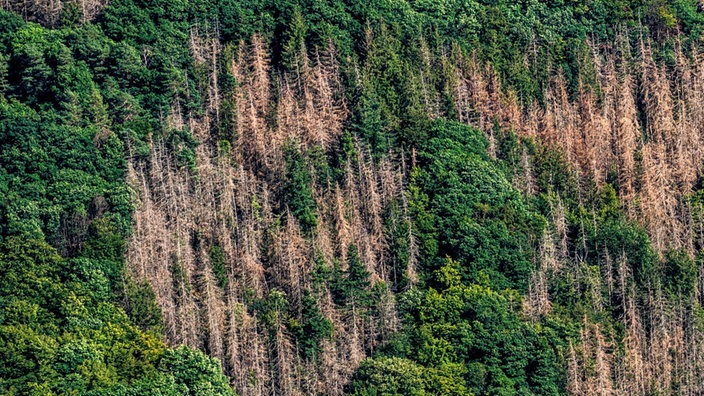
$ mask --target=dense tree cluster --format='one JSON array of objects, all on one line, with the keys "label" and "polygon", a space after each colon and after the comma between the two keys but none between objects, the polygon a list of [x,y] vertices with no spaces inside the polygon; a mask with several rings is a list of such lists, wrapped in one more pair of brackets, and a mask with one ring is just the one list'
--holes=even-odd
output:
[{"label": "dense tree cluster", "polygon": [[704,31],[704,6],[696,0],[487,1],[225,0],[6,1],[0,11],[0,393],[15,395],[233,395],[416,395],[699,394],[704,392],[703,259],[704,63],[700,49]]}]

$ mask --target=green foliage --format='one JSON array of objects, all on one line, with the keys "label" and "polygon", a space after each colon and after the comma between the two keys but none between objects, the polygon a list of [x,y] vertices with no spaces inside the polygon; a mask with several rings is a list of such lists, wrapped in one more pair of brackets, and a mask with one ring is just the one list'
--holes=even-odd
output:
[{"label": "green foliage", "polygon": [[422,223],[431,222],[428,236],[421,236],[421,240],[437,239],[438,249],[435,259],[431,256],[423,258],[429,268],[434,268],[437,259],[446,256],[452,257],[463,263],[462,275],[465,280],[476,279],[480,272],[488,274],[494,284],[501,289],[509,287],[525,290],[527,277],[531,267],[529,254],[532,241],[541,234],[544,221],[540,216],[530,213],[521,198],[495,164],[489,160],[486,153],[487,143],[479,132],[460,124],[440,120],[433,124],[428,142],[418,154],[421,169],[413,178],[414,183],[427,199],[422,216],[431,216]]},{"label": "green foliage", "polygon": [[367,307],[371,305],[371,287],[370,274],[365,265],[360,259],[357,247],[354,245],[349,245],[347,255],[347,264],[348,268],[343,272],[338,265],[333,271],[332,278],[333,282],[330,287],[334,300],[341,305]]},{"label": "green foliage", "polygon": [[[346,162],[358,160],[354,140],[359,139],[377,160],[391,151],[410,154],[415,147],[417,161],[409,176],[407,208],[396,201],[384,217],[390,244],[388,264],[396,274],[391,290],[399,291],[405,328],[393,345],[362,364],[349,390],[358,395],[405,394],[555,394],[564,391],[562,352],[588,304],[575,289],[608,270],[605,257],[629,267],[638,300],[659,286],[671,300],[692,300],[699,258],[674,250],[658,258],[643,228],[626,220],[614,187],[580,188],[563,153],[496,128],[498,160],[489,159],[486,139],[476,130],[435,116],[456,116],[452,98],[453,63],[459,54],[471,54],[495,67],[504,86],[512,88],[525,103],[542,100],[552,74],[562,70],[573,93],[579,84],[597,84],[586,39],[603,40],[628,29],[634,44],[644,36],[654,39],[665,60],[677,31],[686,50],[701,41],[704,17],[694,0],[488,1],[353,0],[324,2],[309,0],[113,0],[94,23],[82,21],[81,8],[73,1],[64,2],[59,28],[49,30],[0,9],[0,394],[168,395],[233,394],[217,362],[185,347],[170,351],[154,334],[161,329],[160,312],[148,283],[126,276],[123,259],[131,222],[132,194],[125,182],[126,156],[148,158],[150,138],[163,138],[174,163],[198,176],[195,161],[198,142],[188,130],[165,130],[163,120],[174,104],[190,114],[203,115],[205,70],[194,67],[188,42],[191,31],[219,35],[225,50],[218,61],[223,107],[215,135],[221,157],[228,156],[232,134],[234,78],[225,73],[239,42],[259,33],[270,43],[274,74],[302,69],[304,52],[333,43],[339,55],[351,115],[338,152],[313,148],[305,153],[292,141],[285,148],[285,172],[280,199],[310,238],[320,221],[311,186],[336,181]],[[343,310],[370,319],[390,289],[382,282],[375,283],[353,244],[342,267],[317,266],[312,291],[303,293],[300,312],[292,312],[284,294],[274,289],[267,298],[253,303],[267,329],[286,324],[295,337],[302,357],[315,362],[322,341],[332,336],[332,325],[317,308],[318,293],[328,284],[334,300]],[[537,244],[558,199],[567,213],[567,259],[579,263],[580,281],[551,284],[556,314],[531,325],[517,312],[532,272]],[[532,157],[539,197],[524,197],[511,185],[511,177],[520,171],[523,149]],[[222,250],[214,245],[208,254],[219,287],[229,287]],[[411,235],[418,243],[420,282],[414,289],[405,275],[411,252]],[[181,263],[174,257],[171,267],[175,285],[184,293],[191,287]],[[620,313],[616,305],[590,317],[610,329]],[[695,223],[701,223],[702,192],[691,196]],[[426,114],[427,102],[437,101],[437,114]],[[443,94],[438,99],[424,96],[435,90]]]},{"label": "green foliage", "polygon": [[[110,283],[99,262],[82,259],[63,260],[46,242],[9,237],[0,246],[0,321],[0,392],[4,394],[33,394],[39,389],[57,394],[87,394],[102,395],[125,394],[143,394],[144,389],[176,395],[233,395],[218,363],[200,353],[184,347],[170,351],[154,333],[141,331],[132,324],[124,312],[111,303]],[[154,322],[158,322],[158,308],[154,304],[150,287],[135,284],[136,291],[129,290],[132,316],[141,320],[144,328],[154,329]],[[135,295],[144,294],[148,296],[137,299]]]},{"label": "green foliage", "polygon": [[316,205],[313,199],[312,184],[312,177],[305,157],[294,142],[289,142],[284,149],[284,154],[286,165],[285,185],[283,191],[283,204],[299,222],[303,231],[309,234],[313,232],[317,224]]},{"label": "green foliage", "polygon": [[663,275],[665,290],[672,299],[683,299],[688,300],[693,297],[696,288],[697,274],[698,270],[697,261],[693,260],[686,252],[682,251],[671,250],[667,252],[665,259]]},{"label": "green foliage", "polygon": [[308,27],[299,9],[295,9],[290,25],[288,36],[283,46],[282,57],[282,62],[287,69],[295,72],[296,77],[300,79],[300,75],[304,67],[310,67],[303,62],[306,56],[306,39],[308,32]]},{"label": "green foliage", "polygon": [[85,394],[92,396],[135,396],[147,394],[155,394],[169,396],[236,396],[230,387],[228,379],[222,374],[222,370],[218,362],[200,352],[182,346],[176,349],[166,351],[160,359],[154,373],[127,384],[119,384],[103,390],[92,391]]},{"label": "green foliage", "polygon": [[[61,29],[50,30],[35,24],[26,24],[2,10],[0,19],[0,193],[0,394],[87,394],[104,395],[171,394],[229,395],[233,393],[219,366],[201,354],[187,349],[169,351],[157,334],[161,331],[161,314],[149,285],[126,276],[124,267],[125,239],[131,228],[132,193],[125,183],[127,145],[143,152],[157,112],[173,102],[171,85],[180,69],[151,58],[144,66],[135,40],[116,43],[105,34],[112,30],[116,9],[106,10],[105,26],[77,23],[75,5],[66,4]],[[192,167],[195,142],[190,134],[177,131],[168,140],[178,162]],[[182,66],[189,64],[187,46],[162,47],[155,59],[174,49],[181,54]],[[168,30],[158,41],[182,42],[183,34]],[[130,29],[127,18],[119,29]],[[150,38],[138,37],[141,44]],[[182,24],[184,34],[189,24]]]},{"label": "green foliage", "polygon": [[408,278],[408,267],[411,260],[412,250],[412,222],[406,217],[400,202],[392,202],[389,208],[389,212],[385,219],[385,228],[387,231],[389,243],[389,256],[388,261],[392,271],[391,279],[393,284],[391,286],[394,291],[406,289],[412,280]]},{"label": "green foliage", "polygon": [[[557,384],[560,373],[556,366],[556,356],[545,335],[529,325],[522,322],[514,312],[511,292],[497,293],[483,286],[475,285],[466,286],[458,282],[459,277],[443,275],[441,284],[446,288],[440,292],[430,288],[418,308],[417,336],[420,344],[426,346],[418,351],[419,362],[431,365],[440,365],[449,362],[460,362],[467,365],[469,370],[465,377],[470,388],[476,393],[485,392],[500,394],[532,393],[539,394],[558,394]],[[443,269],[443,273],[457,273],[457,264],[448,259],[448,269]]]},{"label": "green foliage", "polygon": [[392,396],[411,395],[415,396],[444,395],[469,396],[473,395],[465,387],[462,376],[466,369],[461,365],[447,364],[439,368],[429,368],[421,366],[408,359],[380,357],[376,359],[370,359],[363,361],[352,382],[350,394],[357,396]]},{"label": "green foliage", "polygon": [[218,283],[218,286],[224,290],[226,290],[229,280],[225,263],[225,259],[221,248],[215,245],[211,247],[209,255],[211,266]]},{"label": "green foliage", "polygon": [[331,322],[325,317],[317,306],[315,297],[309,291],[305,290],[302,300],[302,307],[301,311],[302,323],[299,324],[293,320],[290,326],[298,342],[299,350],[303,357],[307,359],[315,360],[321,351],[320,342],[331,338],[333,334],[333,327]]},{"label": "green foliage", "polygon": [[228,378],[222,373],[222,369],[218,361],[205,355],[198,351],[183,346],[176,349],[167,350],[159,363],[159,367],[162,371],[173,374],[176,384],[185,386],[187,390],[186,395],[196,396],[217,395],[227,396],[235,394],[230,387]]},{"label": "green foliage", "polygon": [[459,263],[447,258],[446,264],[435,272],[436,283],[441,289],[428,288],[410,308],[412,323],[407,323],[411,344],[413,361],[406,359],[379,357],[363,364],[353,383],[354,394],[366,395],[381,394],[457,395],[464,394],[531,394],[554,395],[560,394],[560,379],[563,374],[557,363],[558,357],[555,349],[557,340],[556,334],[549,328],[534,327],[522,321],[514,309],[521,303],[511,291],[497,292],[478,284],[466,285],[461,280]]},{"label": "green foliage", "polygon": [[163,327],[161,309],[156,302],[154,292],[151,286],[146,280],[138,281],[128,278],[123,290],[125,303],[124,308],[128,316],[134,324],[138,326],[144,331],[151,331],[157,333],[163,332]]},{"label": "green foliage", "polygon": [[353,391],[357,394],[531,394],[558,395],[562,390],[563,372],[558,363],[565,338],[550,327],[535,326],[524,322],[520,314],[521,299],[517,289],[525,292],[532,267],[534,244],[543,231],[546,220],[534,211],[507,179],[511,144],[503,148],[504,162],[492,161],[487,154],[488,143],[481,133],[461,124],[440,119],[428,126],[427,139],[418,151],[418,166],[411,174],[409,209],[420,245],[424,289],[407,291],[408,298],[402,308],[405,313],[405,338],[388,350],[393,357],[378,357],[363,364],[353,383]]},{"label": "green foliage", "polygon": [[153,371],[156,360],[164,351],[165,345],[153,335],[142,333],[132,326],[124,312],[110,303],[109,283],[104,273],[87,261],[74,260],[72,267],[82,264],[82,269],[71,272],[63,271],[65,263],[55,250],[42,241],[20,239],[11,236],[0,247],[0,271],[3,277],[0,305],[0,361],[1,370],[0,391],[28,395],[36,385],[57,392],[83,391],[101,388],[142,376]]},{"label": "green foliage", "polygon": [[624,256],[633,272],[633,278],[638,286],[645,289],[654,286],[657,275],[657,259],[653,251],[648,236],[643,228],[628,223],[623,220],[607,220],[600,224],[588,246],[592,258],[596,259],[596,255],[604,251],[611,253],[613,258],[617,260]]}]

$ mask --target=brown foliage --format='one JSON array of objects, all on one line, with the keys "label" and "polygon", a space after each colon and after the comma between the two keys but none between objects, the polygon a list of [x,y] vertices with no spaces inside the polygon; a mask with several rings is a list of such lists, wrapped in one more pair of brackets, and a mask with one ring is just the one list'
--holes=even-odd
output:
[{"label": "brown foliage", "polygon": [[[675,47],[676,65],[669,69],[654,60],[650,43],[641,41],[634,61],[625,33],[620,33],[614,44],[593,49],[593,63],[596,68],[597,90],[583,86],[571,99],[563,73],[558,71],[552,78],[542,107],[534,103],[524,106],[519,105],[509,90],[501,89],[489,68],[478,64],[474,56],[460,57],[454,65],[454,77],[450,80],[459,120],[483,130],[490,143],[490,154],[494,155],[497,123],[503,131],[511,129],[520,135],[538,140],[562,151],[580,181],[580,188],[603,185],[612,171],[617,175],[618,193],[628,216],[645,227],[657,252],[661,254],[672,248],[694,253],[696,241],[701,240],[693,226],[697,223],[687,197],[702,174],[702,140],[704,136],[704,65],[701,55],[685,56],[679,46]],[[558,198],[552,205],[551,232],[543,238],[524,306],[526,317],[536,319],[550,310],[550,299],[547,285],[555,272],[572,282],[580,293],[587,293],[595,311],[602,308],[601,289],[606,289],[610,300],[623,303],[625,333],[621,346],[613,341],[605,340],[599,328],[585,319],[581,346],[571,346],[567,355],[569,394],[666,394],[676,387],[682,394],[697,394],[702,386],[695,381],[701,370],[701,358],[693,356],[703,348],[701,331],[693,325],[691,313],[683,306],[669,306],[661,291],[654,290],[646,306],[640,306],[630,282],[625,258],[613,260],[612,255],[620,252],[603,252],[601,275],[588,274],[580,256],[568,259],[568,240],[564,209]],[[531,172],[532,158],[524,152],[519,166],[515,166],[514,184],[524,192],[532,193]],[[569,268],[563,265],[568,262],[574,262]]]},{"label": "brown foliage", "polygon": [[[289,328],[289,317],[300,321],[303,292],[314,288],[309,277],[316,264],[332,268],[334,261],[345,263],[348,245],[358,245],[361,259],[372,273],[372,281],[386,280],[387,237],[382,217],[388,205],[402,196],[403,170],[388,159],[376,164],[358,143],[359,158],[348,164],[344,185],[313,185],[318,221],[312,236],[302,235],[297,220],[280,200],[281,182],[284,178],[283,148],[288,140],[300,141],[302,152],[319,147],[325,153],[336,150],[348,112],[333,46],[313,51],[312,60],[294,76],[286,73],[273,79],[265,42],[256,35],[249,44],[241,43],[227,70],[239,84],[231,92],[218,91],[218,59],[224,52],[209,34],[203,36],[194,28],[189,39],[195,66],[206,76],[197,85],[204,109],[200,116],[182,111],[182,98],[176,98],[166,124],[167,129],[187,128],[202,142],[196,149],[195,169],[179,168],[161,140],[154,140],[148,161],[132,160],[129,165],[129,181],[136,193],[135,231],[129,243],[128,264],[134,276],[150,282],[163,313],[167,342],[202,348],[220,360],[241,395],[294,395],[319,393],[339,395],[360,361],[399,328],[393,294],[387,293],[374,316],[365,316],[337,307],[324,286],[317,296],[320,312],[333,323],[334,335],[321,343],[320,365],[302,359]],[[234,104],[232,148],[223,148],[217,136],[211,135],[220,119],[223,100]],[[284,293],[288,308],[269,313],[263,322],[248,304],[254,299],[267,300],[274,293]],[[216,269],[210,253],[216,248],[225,267]]]}]

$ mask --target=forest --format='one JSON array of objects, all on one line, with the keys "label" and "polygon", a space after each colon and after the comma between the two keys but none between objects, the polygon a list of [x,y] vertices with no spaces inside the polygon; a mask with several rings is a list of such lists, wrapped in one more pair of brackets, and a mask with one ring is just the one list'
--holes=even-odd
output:
[{"label": "forest", "polygon": [[693,0],[0,0],[0,395],[85,396],[514,395],[704,395],[704,1]]}]

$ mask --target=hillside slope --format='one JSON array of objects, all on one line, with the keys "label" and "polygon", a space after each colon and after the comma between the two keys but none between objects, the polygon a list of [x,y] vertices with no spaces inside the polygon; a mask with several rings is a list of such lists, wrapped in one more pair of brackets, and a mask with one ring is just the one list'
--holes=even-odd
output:
[{"label": "hillside slope", "polygon": [[399,1],[180,1],[119,0],[111,2],[5,2],[0,16],[0,394],[142,394],[243,395],[702,394],[704,355],[702,246],[704,105],[703,8],[697,1]]}]

